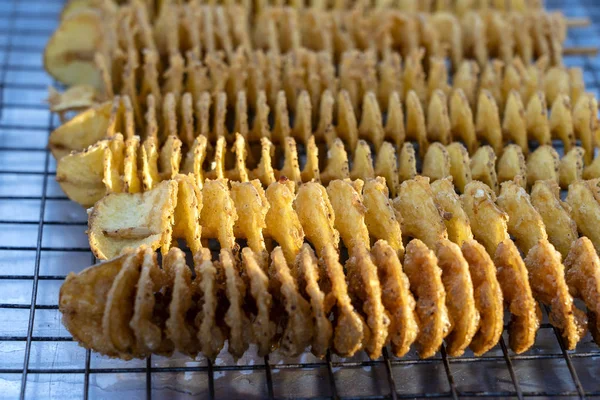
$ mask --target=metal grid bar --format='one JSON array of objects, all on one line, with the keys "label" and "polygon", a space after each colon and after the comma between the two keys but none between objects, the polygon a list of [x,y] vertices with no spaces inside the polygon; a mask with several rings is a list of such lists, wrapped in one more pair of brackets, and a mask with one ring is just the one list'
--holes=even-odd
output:
[{"label": "metal grid bar", "polygon": [[[45,41],[54,28],[63,1],[32,1],[0,0],[0,287],[0,319],[11,318],[7,313],[22,313],[24,329],[18,332],[7,325],[0,326],[0,392],[11,398],[48,398],[53,396],[83,398],[98,397],[98,390],[106,397],[106,389],[100,381],[109,376],[132,376],[144,384],[136,389],[134,397],[153,398],[153,393],[166,392],[167,396],[184,393],[215,399],[237,396],[226,390],[242,377],[259,381],[249,388],[261,394],[256,397],[273,399],[289,397],[338,399],[363,398],[372,399],[498,397],[562,397],[583,398],[600,397],[599,378],[580,376],[584,368],[600,360],[599,348],[583,343],[577,351],[567,351],[558,332],[547,323],[542,324],[535,349],[521,355],[511,354],[502,338],[497,349],[482,357],[468,355],[458,358],[448,357],[444,346],[438,358],[421,360],[412,355],[402,359],[392,357],[386,348],[380,360],[367,360],[363,354],[350,359],[340,359],[328,353],[325,360],[274,360],[273,356],[261,359],[245,359],[237,363],[229,359],[201,363],[152,357],[143,363],[110,361],[88,351],[83,351],[81,360],[43,363],[37,346],[49,343],[55,346],[53,357],[59,357],[60,345],[74,345],[72,338],[59,328],[47,331],[40,328],[45,321],[44,312],[58,314],[56,301],[43,303],[47,284],[59,283],[70,269],[83,267],[90,261],[58,267],[48,260],[48,254],[60,253],[59,265],[65,259],[91,254],[81,237],[86,224],[85,218],[71,217],[79,211],[55,186],[53,163],[44,141],[34,144],[26,138],[51,132],[56,121],[49,113],[38,125],[28,117],[31,113],[47,112],[43,101],[48,83],[41,79],[43,68],[39,58]],[[571,30],[568,35],[572,45],[589,45],[589,37],[600,35],[600,4],[593,0],[547,1],[549,8],[571,7],[565,10],[589,15],[595,24],[584,30]],[[584,70],[588,91],[600,92],[599,59],[576,57],[566,61],[578,63]],[[309,391],[284,378],[284,373],[293,373],[298,379],[322,372],[321,382]],[[35,169],[20,163],[15,168],[2,158],[14,151],[40,161]],[[551,376],[542,377],[538,383],[529,375],[534,368],[548,364],[561,385],[551,385]],[[203,374],[207,384],[197,388],[178,384],[186,374]],[[74,243],[53,241],[53,230],[77,229],[69,238],[79,239]],[[26,202],[35,202],[36,212],[15,216],[7,210],[15,206],[18,212]],[[61,210],[66,210],[69,219],[51,219],[53,202],[63,202]],[[16,257],[30,257],[32,268],[16,269],[12,267]],[[4,190],[3,185],[31,180],[38,183],[31,188],[26,185],[13,190]],[[478,382],[468,382],[468,375],[489,369],[493,372]],[[28,284],[30,289],[25,296],[10,295],[12,286],[24,287]],[[12,74],[39,74],[23,82],[10,80]],[[66,384],[56,392],[45,381],[55,376],[56,381]],[[12,346],[22,346],[16,357],[6,357]],[[10,240],[22,229],[27,229],[22,241]],[[19,26],[25,20],[35,20],[38,27]],[[23,141],[12,141],[6,132],[16,132]],[[22,119],[12,117],[11,112],[20,112]],[[128,390],[126,380],[121,389]],[[121,392],[110,392],[118,398]],[[26,37],[26,45],[19,44]],[[119,387],[118,378],[113,383]]]}]

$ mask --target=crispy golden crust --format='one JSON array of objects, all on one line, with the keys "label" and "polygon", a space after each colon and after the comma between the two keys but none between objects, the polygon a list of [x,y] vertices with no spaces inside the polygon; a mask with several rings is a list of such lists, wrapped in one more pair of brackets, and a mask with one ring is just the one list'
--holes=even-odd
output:
[{"label": "crispy golden crust", "polygon": [[527,350],[534,344],[536,333],[539,327],[541,311],[533,296],[529,281],[527,269],[519,252],[512,240],[506,239],[498,245],[494,259],[497,270],[497,276],[503,295],[504,300],[511,314],[511,319],[508,327],[510,347],[515,353],[519,354]]},{"label": "crispy golden crust", "polygon": [[446,304],[446,295],[441,277],[441,271],[437,264],[437,260],[434,254],[424,243],[417,239],[413,239],[407,246],[404,265],[404,269],[410,283],[410,288],[416,301],[416,311],[419,321],[419,333],[417,339],[420,358],[428,358],[434,355],[440,347],[444,338],[448,333],[450,326]]},{"label": "crispy golden crust", "polygon": [[254,180],[250,182],[231,182],[231,196],[238,215],[238,219],[234,226],[234,233],[237,238],[243,238],[247,239],[248,245],[255,253],[260,254],[262,258],[265,258],[266,248],[262,230],[266,227],[266,216],[269,209],[269,205],[262,186],[258,180]]},{"label": "crispy golden crust", "polygon": [[202,191],[203,201],[204,205],[200,217],[200,223],[203,228],[202,233],[203,237],[212,238],[217,238],[222,249],[232,249],[235,247],[234,226],[238,218],[237,212],[229,191],[226,180],[207,180],[204,184]]},{"label": "crispy golden crust", "polygon": [[434,194],[434,199],[437,207],[443,212],[445,225],[448,232],[448,236],[449,240],[461,246],[465,241],[473,239],[473,234],[471,228],[469,219],[460,202],[460,198],[456,193],[451,179],[445,178],[432,183],[431,188]]},{"label": "crispy golden crust", "polygon": [[330,201],[328,197],[326,189],[318,183],[310,182],[299,187],[294,203],[294,208],[296,211],[307,238],[315,247],[317,255],[321,256],[324,248],[328,247],[332,247],[337,250],[339,243],[339,233],[334,227],[335,219],[335,215]]},{"label": "crispy golden crust", "polygon": [[438,265],[442,271],[442,280],[446,293],[446,305],[448,309],[450,324],[450,332],[446,338],[447,351],[450,356],[460,356],[471,342],[479,327],[480,316],[475,304],[473,289],[469,267],[458,245],[448,240],[443,240],[437,243],[436,253]]},{"label": "crispy golden crust", "polygon": [[525,260],[529,275],[532,290],[535,298],[550,307],[549,319],[551,324],[561,331],[565,346],[572,350],[585,334],[587,330],[587,319],[584,313],[575,307],[565,279],[564,267],[561,261],[561,256],[547,240],[541,240],[538,244],[531,249]]},{"label": "crispy golden crust", "polygon": [[496,276],[496,269],[490,257],[483,246],[474,240],[463,243],[462,252],[468,264],[474,289],[474,297],[476,307],[481,317],[479,328],[472,341],[470,347],[476,355],[481,355],[485,353],[495,346],[500,338],[503,328],[503,303],[502,292]]},{"label": "crispy golden crust", "polygon": [[383,240],[397,252],[398,256],[402,258],[404,254],[404,249],[400,224],[398,220],[398,216],[391,204],[389,197],[389,193],[384,180],[380,177],[366,181],[362,191],[363,203],[366,208],[365,221],[369,234],[373,240]]},{"label": "crispy golden crust", "polygon": [[231,251],[227,249],[221,249],[219,261],[219,265],[223,272],[224,278],[225,291],[229,306],[225,314],[224,319],[225,323],[229,329],[229,333],[228,337],[229,341],[229,352],[236,358],[242,357],[249,345],[252,330],[250,326],[250,322],[243,310],[243,305],[246,289],[246,287],[239,273],[238,267]]},{"label": "crispy golden crust", "polygon": [[566,201],[571,207],[571,216],[576,223],[579,232],[583,235],[587,236],[592,242],[597,251],[600,251],[600,233],[597,228],[600,223],[600,204],[597,197],[595,196],[593,188],[597,187],[600,182],[600,178],[588,181],[579,181],[575,182],[570,185]]},{"label": "crispy golden crust", "polygon": [[335,180],[330,182],[327,188],[327,193],[331,202],[333,214],[340,217],[334,219],[334,227],[338,230],[343,241],[350,254],[354,253],[355,247],[361,245],[370,247],[369,233],[365,221],[365,215],[367,210],[362,201],[362,197],[359,193],[362,191],[363,181],[359,180],[353,182],[349,180]]}]

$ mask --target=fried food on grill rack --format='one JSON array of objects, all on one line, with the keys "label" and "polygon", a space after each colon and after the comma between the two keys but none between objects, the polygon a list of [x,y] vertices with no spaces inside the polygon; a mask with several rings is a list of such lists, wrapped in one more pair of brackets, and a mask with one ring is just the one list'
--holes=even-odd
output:
[{"label": "fried food on grill rack", "polygon": [[568,193],[565,201],[571,206],[571,215],[577,226],[578,232],[589,238],[592,242],[597,251],[600,251],[600,232],[597,227],[600,222],[600,194],[598,190],[600,183],[600,179],[595,179],[591,180],[574,182],[569,187]]},{"label": "fried food on grill rack", "polygon": [[434,200],[437,207],[444,215],[443,219],[448,233],[449,240],[461,246],[465,241],[473,239],[473,235],[468,217],[461,204],[460,198],[456,192],[452,183],[451,179],[443,178],[432,183],[431,188],[434,194]]}]

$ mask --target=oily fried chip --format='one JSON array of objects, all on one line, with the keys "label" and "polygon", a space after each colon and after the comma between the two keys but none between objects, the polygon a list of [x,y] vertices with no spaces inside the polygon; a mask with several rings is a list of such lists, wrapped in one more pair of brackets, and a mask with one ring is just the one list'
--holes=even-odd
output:
[{"label": "oily fried chip", "polygon": [[434,196],[435,205],[441,210],[444,216],[444,221],[448,234],[448,239],[453,242],[461,246],[465,241],[473,239],[473,235],[468,217],[462,207],[460,198],[456,193],[451,179],[445,178],[432,183],[431,186]]},{"label": "oily fried chip", "polygon": [[574,146],[561,158],[559,165],[559,184],[562,189],[567,189],[571,183],[581,179],[583,174],[585,150],[582,147]]},{"label": "oily fried chip", "polygon": [[142,263],[142,252],[137,251],[125,260],[121,269],[115,278],[111,288],[107,295],[106,305],[102,321],[102,335],[115,350],[121,354],[125,354],[139,357],[141,356],[134,333],[130,326],[130,322],[134,311],[134,301]]},{"label": "oily fried chip", "polygon": [[164,181],[150,191],[134,194],[122,193],[110,194],[95,204],[89,213],[88,222],[88,237],[92,251],[98,259],[109,259],[117,256],[127,247],[135,248],[145,244],[154,249],[161,247],[164,255],[170,247],[174,212],[177,200],[177,181]]},{"label": "oily fried chip", "polygon": [[384,142],[378,151],[374,171],[375,177],[383,177],[385,180],[392,196],[392,197],[396,197],[399,186],[399,179],[398,164],[396,156],[396,150],[390,142]]},{"label": "oily fried chip", "polygon": [[330,246],[337,250],[339,243],[339,232],[334,228],[335,219],[335,215],[325,187],[315,182],[310,182],[304,184],[299,187],[294,203],[294,208],[307,238],[313,245],[316,251],[317,255],[321,256],[324,248]]},{"label": "oily fried chip", "polygon": [[335,307],[333,346],[333,350],[339,355],[343,357],[349,357],[355,354],[362,347],[364,332],[363,323],[360,316],[353,307],[348,291],[346,280],[342,266],[339,261],[339,255],[333,246],[329,245],[323,249],[320,262],[323,264],[329,279],[330,291],[327,295],[326,301],[331,303],[331,307]]},{"label": "oily fried chip", "polygon": [[578,181],[571,184],[565,201],[571,206],[571,216],[575,222],[580,233],[590,239],[594,245],[596,251],[600,251],[600,232],[598,229],[600,222],[600,204],[594,190],[600,183],[600,179],[596,179],[588,181]]},{"label": "oily fried chip", "polygon": [[501,154],[502,148],[502,130],[500,122],[500,114],[496,103],[492,94],[487,90],[484,89],[480,91],[477,104],[477,111],[475,127],[478,137],[483,139],[491,146],[495,153]]},{"label": "oily fried chip", "polygon": [[492,255],[496,252],[497,245],[509,237],[507,229],[508,215],[499,208],[495,203],[496,197],[494,193],[488,186],[481,182],[477,181],[473,181],[466,186],[465,191],[461,198],[462,205],[469,219],[474,236],[477,241],[483,244],[489,254]]},{"label": "oily fried chip", "polygon": [[366,179],[374,177],[373,161],[369,144],[363,140],[359,140],[356,148],[354,154],[352,166],[350,173],[350,179],[356,179],[362,177]]},{"label": "oily fried chip", "polygon": [[404,270],[410,282],[410,288],[416,301],[416,311],[419,323],[419,332],[417,340],[419,355],[422,359],[432,357],[440,347],[444,338],[449,331],[450,325],[446,303],[446,295],[441,277],[442,272],[438,265],[435,255],[424,243],[417,239],[413,239],[407,246],[404,264]]},{"label": "oily fried chip", "polygon": [[550,180],[559,181],[559,155],[553,147],[549,145],[542,145],[529,155],[527,162],[527,181],[529,186],[532,186],[537,180]]},{"label": "oily fried chip", "polygon": [[476,307],[480,315],[480,320],[479,329],[475,335],[470,345],[475,355],[481,355],[485,353],[495,346],[500,338],[503,328],[503,303],[502,292],[496,276],[496,269],[492,260],[484,247],[475,240],[464,242],[462,249],[464,257],[468,263],[474,290],[474,298]]},{"label": "oily fried chip", "polygon": [[[598,117],[596,111],[598,107],[597,105],[597,101],[593,95],[587,94],[582,96],[577,100],[573,99],[573,103],[575,104],[573,111],[573,124],[576,137],[581,141],[581,145],[585,151],[585,164],[589,165],[594,157],[594,145],[598,140],[598,130],[599,126],[598,121]],[[598,160],[597,156],[594,161]]]},{"label": "oily fried chip", "polygon": [[59,309],[62,314],[62,322],[73,337],[84,347],[111,357],[123,356],[117,352],[109,341],[101,334],[102,330],[103,317],[108,299],[108,295],[116,277],[122,269],[126,261],[137,255],[127,252],[119,257],[90,267],[77,274],[70,273],[61,287],[59,297]]},{"label": "oily fried chip", "polygon": [[123,191],[129,193],[138,193],[142,190],[140,178],[138,174],[138,152],[140,145],[140,137],[136,135],[133,136],[125,141],[125,151],[123,165]]},{"label": "oily fried chip", "polygon": [[390,321],[382,303],[382,294],[376,268],[370,255],[366,244],[361,241],[356,241],[350,253],[350,257],[346,263],[347,277],[350,292],[357,303],[355,308],[362,309],[365,321],[364,328],[366,333],[363,339],[363,347],[371,359],[375,359],[379,358],[388,336],[388,329]]},{"label": "oily fried chip", "polygon": [[561,140],[563,144],[564,150],[567,154],[575,144],[574,124],[573,124],[570,99],[567,94],[559,94],[552,103],[551,113],[549,122],[551,134],[552,137]]},{"label": "oily fried chip", "polygon": [[578,237],[577,226],[571,215],[571,207],[560,199],[560,189],[557,182],[549,180],[545,181],[537,181],[534,185],[531,191],[531,202],[541,216],[547,232],[549,240],[561,254],[563,258],[567,256],[572,244]]},{"label": "oily fried chip", "polygon": [[504,136],[511,141],[525,154],[529,151],[527,131],[527,123],[525,117],[525,109],[518,91],[514,90],[511,90],[508,96],[505,107],[502,127]]},{"label": "oily fried chip", "polygon": [[574,242],[564,264],[566,269],[566,281],[572,296],[583,299],[588,309],[588,314],[590,317],[590,323],[589,327],[596,344],[599,340],[600,326],[600,283],[600,260],[592,243],[587,237],[582,237]]},{"label": "oily fried chip", "polygon": [[498,182],[501,183],[514,180],[518,177],[519,182],[524,186],[526,185],[527,169],[525,158],[521,147],[514,144],[510,144],[505,146],[502,154],[498,160],[496,167]]},{"label": "oily fried chip", "polygon": [[446,292],[446,305],[448,309],[450,324],[449,333],[446,338],[447,346],[447,351],[450,356],[460,356],[471,342],[479,327],[480,316],[475,304],[473,289],[473,284],[469,270],[469,265],[461,253],[461,249],[457,244],[445,239],[437,243],[436,253],[438,265],[442,272],[441,278]]},{"label": "oily fried chip", "polygon": [[406,181],[401,184],[399,196],[393,201],[394,208],[398,211],[401,216],[401,224],[402,234],[407,237],[420,239],[432,249],[439,240],[448,238],[448,234],[442,217],[434,202],[434,196],[429,183],[429,178],[418,176],[413,179]]},{"label": "oily fried chip", "polygon": [[107,189],[104,182],[105,174],[105,167],[111,157],[108,141],[103,140],[81,152],[74,152],[58,160],[56,172],[56,180],[60,184],[61,188],[70,199],[85,207],[92,206],[106,195]]},{"label": "oily fried chip", "polygon": [[551,144],[551,138],[548,115],[548,109],[543,91],[538,91],[529,99],[526,109],[527,133],[528,138],[533,139],[541,146]]},{"label": "oily fried chip", "polygon": [[506,239],[498,245],[494,258],[494,262],[497,269],[497,278],[502,291],[504,300],[511,314],[511,319],[508,327],[510,348],[516,353],[520,354],[527,350],[534,344],[536,333],[539,327],[540,319],[538,314],[542,312],[533,297],[525,264],[517,248],[512,240]]},{"label": "oily fried chip", "polygon": [[285,324],[281,340],[281,349],[287,355],[294,356],[302,353],[311,342],[314,329],[310,305],[299,293],[296,281],[292,275],[284,256],[281,247],[277,246],[272,252],[271,255],[272,262],[269,270],[269,274],[272,282],[271,284],[281,296],[280,301],[283,305],[285,314],[283,320]]},{"label": "oily fried chip", "polygon": [[265,261],[267,256],[265,243],[263,235],[263,230],[266,226],[266,216],[269,209],[269,205],[260,181],[254,180],[250,182],[232,182],[231,195],[238,215],[238,219],[234,226],[234,233],[237,238],[247,238],[248,246]]},{"label": "oily fried chip", "polygon": [[167,318],[165,314],[170,297],[158,292],[167,285],[165,271],[158,266],[156,254],[150,247],[142,246],[139,250],[142,254],[142,265],[139,279],[137,283],[137,291],[135,297],[133,315],[130,322],[130,326],[133,331],[138,347],[143,354],[159,354],[170,355],[173,350],[173,343],[165,337],[164,323]]},{"label": "oily fried chip", "polygon": [[311,352],[316,356],[320,358],[324,358],[331,344],[333,331],[332,324],[328,317],[328,313],[326,309],[326,297],[319,284],[320,278],[320,273],[317,259],[313,251],[308,244],[304,244],[296,259],[296,266],[300,292],[309,298],[310,302],[314,329],[311,345]]},{"label": "oily fried chip", "polygon": [[219,305],[219,293],[218,272],[216,267],[211,260],[211,254],[209,249],[204,248],[194,255],[194,265],[196,276],[195,281],[197,288],[201,295],[201,304],[198,305],[199,311],[197,315],[196,325],[198,329],[198,339],[203,355],[213,361],[222,349],[226,338],[225,334],[217,321],[217,313]]},{"label": "oily fried chip", "polygon": [[407,180],[412,179],[417,175],[416,160],[416,155],[414,147],[411,143],[407,142],[402,145],[399,156],[399,168],[398,166],[399,181],[402,182]]},{"label": "oily fried chip", "polygon": [[469,154],[466,148],[460,142],[454,142],[447,146],[446,149],[450,158],[450,175],[452,176],[454,184],[460,193],[463,193],[466,185],[472,180],[472,176],[470,162]]},{"label": "oily fried chip", "polygon": [[343,218],[334,218],[334,227],[339,233],[348,251],[352,256],[355,247],[361,244],[370,247],[369,233],[366,226],[365,221],[366,208],[362,202],[360,193],[363,185],[363,181],[357,180],[353,182],[349,180],[335,180],[330,182],[327,188],[327,193],[331,203],[333,215],[343,216]]},{"label": "oily fried chip", "polygon": [[258,353],[261,357],[267,355],[271,350],[273,338],[276,332],[276,325],[271,319],[270,315],[272,306],[272,297],[269,291],[269,279],[261,264],[264,261],[251,248],[247,247],[242,250],[242,264],[249,283],[250,293],[255,303],[256,309],[256,313],[252,321],[252,332],[254,340],[258,347]]},{"label": "oily fried chip", "polygon": [[508,231],[511,236],[515,238],[515,242],[518,248],[525,254],[542,239],[547,240],[548,238],[543,220],[541,216],[533,206],[529,196],[523,188],[513,181],[508,181],[503,183],[500,195],[497,199],[497,204],[502,210],[508,214]]},{"label": "oily fried chip", "polygon": [[217,238],[222,249],[232,249],[235,247],[234,226],[238,218],[234,202],[228,189],[226,180],[206,180],[202,189],[203,205],[200,217],[200,223],[202,227],[202,238]]},{"label": "oily fried chip", "polygon": [[496,154],[493,148],[486,145],[479,148],[472,157],[470,163],[470,167],[473,180],[481,181],[487,185],[497,193],[499,190],[498,180],[496,172]]},{"label": "oily fried chip", "polygon": [[547,240],[541,240],[530,250],[525,259],[525,263],[528,269],[531,286],[535,299],[550,307],[549,322],[561,332],[566,348],[570,350],[574,349],[576,345],[587,332],[587,318],[585,313],[575,307],[566,282],[564,267],[561,261],[561,256]]},{"label": "oily fried chip", "polygon": [[[462,89],[455,84],[455,87],[450,96],[449,105],[452,137],[455,140],[459,139],[464,142],[470,154],[473,153],[476,149],[478,145],[472,111],[467,97]],[[468,65],[471,63],[467,62],[462,65]]]},{"label": "oily fried chip", "polygon": [[446,177],[451,176],[451,158],[445,146],[438,142],[434,142],[429,146],[423,160],[422,171],[422,175],[430,178],[432,182]]},{"label": "oily fried chip", "polygon": [[229,345],[228,350],[235,359],[242,357],[246,350],[248,349],[252,331],[251,324],[243,309],[243,305],[246,291],[246,286],[239,273],[237,265],[231,250],[223,247],[220,252],[219,267],[222,271],[224,278],[225,293],[229,304],[226,312],[224,318],[225,323],[229,329],[228,341]]},{"label": "oily fried chip", "polygon": [[94,105],[96,93],[95,88],[89,85],[84,84],[70,87],[62,93],[60,93],[52,87],[49,87],[49,91],[48,102],[50,111],[57,113],[62,114],[68,111],[75,111],[88,109]]},{"label": "oily fried chip", "polygon": [[198,188],[192,175],[177,175],[176,180],[178,184],[177,199],[177,203],[174,212],[174,223],[172,238],[184,238],[192,253],[198,252],[201,248],[201,239],[202,227],[199,222],[203,204],[202,201],[202,194],[199,188]]},{"label": "oily fried chip", "polygon": [[265,230],[265,234],[271,237],[281,246],[287,261],[290,265],[293,263],[304,241],[304,231],[297,214],[293,207],[294,197],[294,182],[287,180],[280,180],[269,185],[265,193],[269,206],[265,219],[266,225]]},{"label": "oily fried chip", "polygon": [[416,303],[409,287],[409,281],[403,270],[396,250],[384,240],[378,240],[373,247],[372,252],[373,261],[377,267],[379,280],[381,284],[382,302],[390,319],[390,324],[388,328],[388,338],[391,343],[393,351],[396,356],[401,357],[409,351],[412,344],[416,339],[419,331],[417,317],[415,310]]},{"label": "oily fried chip", "polygon": [[397,252],[398,256],[402,258],[404,254],[404,248],[402,240],[402,234],[397,214],[390,202],[388,189],[382,177],[366,180],[362,191],[363,203],[366,208],[366,212],[364,217],[368,232],[373,241],[379,240],[383,240]]}]

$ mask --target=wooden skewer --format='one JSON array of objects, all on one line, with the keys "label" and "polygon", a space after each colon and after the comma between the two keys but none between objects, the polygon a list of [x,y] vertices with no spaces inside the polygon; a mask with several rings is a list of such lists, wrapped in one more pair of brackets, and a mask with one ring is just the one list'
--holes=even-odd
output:
[{"label": "wooden skewer", "polygon": [[566,19],[566,25],[568,28],[572,28],[585,27],[589,26],[591,23],[590,19],[586,17],[582,17],[584,18],[572,18]]},{"label": "wooden skewer", "polygon": [[598,48],[596,47],[569,47],[563,49],[563,55],[577,55],[590,56],[594,56],[598,54]]}]

